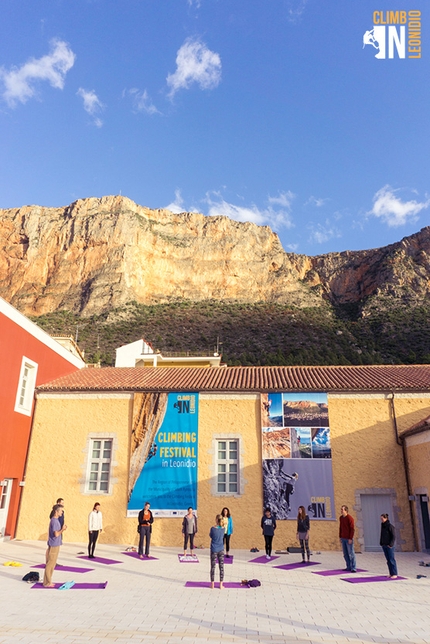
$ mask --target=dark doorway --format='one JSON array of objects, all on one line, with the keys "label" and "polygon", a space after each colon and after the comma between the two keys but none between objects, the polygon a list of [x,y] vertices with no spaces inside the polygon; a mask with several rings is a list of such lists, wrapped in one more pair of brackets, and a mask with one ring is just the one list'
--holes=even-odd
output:
[{"label": "dark doorway", "polygon": [[425,550],[430,551],[430,521],[428,505],[428,495],[419,495],[419,502],[420,506],[423,529],[424,535],[424,540]]}]

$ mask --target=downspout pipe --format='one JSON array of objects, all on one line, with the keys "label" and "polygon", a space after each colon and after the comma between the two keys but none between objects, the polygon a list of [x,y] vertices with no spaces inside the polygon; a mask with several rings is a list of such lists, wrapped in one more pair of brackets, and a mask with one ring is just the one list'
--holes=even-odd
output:
[{"label": "downspout pipe", "polygon": [[414,545],[415,551],[419,551],[419,546],[412,504],[414,502],[409,499],[413,494],[411,488],[409,466],[407,457],[405,441],[399,434],[397,421],[395,407],[395,394],[393,390],[391,393],[390,402],[392,416],[396,439],[397,444],[402,447],[402,452],[404,469],[407,487],[410,519],[412,527]]}]

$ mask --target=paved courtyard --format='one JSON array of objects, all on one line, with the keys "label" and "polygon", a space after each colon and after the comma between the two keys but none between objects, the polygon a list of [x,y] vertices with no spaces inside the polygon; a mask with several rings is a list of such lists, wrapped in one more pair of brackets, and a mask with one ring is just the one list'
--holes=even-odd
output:
[{"label": "paved courtyard", "polygon": [[[121,560],[122,564],[104,565],[77,559],[77,553],[86,549],[83,544],[63,544],[58,563],[63,565],[92,567],[94,571],[83,574],[55,571],[53,582],[109,582],[104,590],[36,590],[20,580],[33,564],[43,563],[46,545],[42,542],[11,541],[0,544],[0,644],[24,643],[81,644],[160,642],[172,644],[227,642],[279,643],[290,642],[313,643],[430,643],[430,569],[418,566],[420,560],[430,561],[423,553],[397,553],[399,573],[408,579],[385,582],[352,584],[341,580],[341,576],[319,576],[311,571],[342,568],[342,553],[325,552],[313,557],[320,565],[304,569],[282,570],[272,566],[299,561],[301,555],[283,555],[273,562],[263,565],[247,563],[255,555],[246,551],[234,551],[234,563],[225,567],[226,581],[258,578],[262,584],[260,588],[234,589],[185,588],[185,581],[207,581],[209,576],[209,550],[198,550],[199,564],[179,563],[176,548],[153,548],[151,554],[159,559],[155,561],[143,561],[123,555],[121,547],[101,545],[95,550],[97,556]],[[366,553],[357,556],[357,565],[368,570],[367,575],[386,575],[387,569],[382,553]],[[22,562],[22,568],[7,567],[2,564],[10,560]],[[417,579],[417,574],[425,574],[427,578]]]}]

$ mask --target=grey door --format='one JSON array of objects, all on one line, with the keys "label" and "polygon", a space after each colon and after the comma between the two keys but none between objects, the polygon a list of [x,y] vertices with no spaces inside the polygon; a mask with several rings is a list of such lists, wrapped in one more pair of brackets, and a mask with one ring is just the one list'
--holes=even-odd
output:
[{"label": "grey door", "polygon": [[379,543],[380,539],[381,514],[388,513],[390,517],[390,521],[393,522],[392,505],[391,495],[375,494],[361,495],[361,500],[364,540],[364,549],[371,552],[380,551],[380,547]]}]

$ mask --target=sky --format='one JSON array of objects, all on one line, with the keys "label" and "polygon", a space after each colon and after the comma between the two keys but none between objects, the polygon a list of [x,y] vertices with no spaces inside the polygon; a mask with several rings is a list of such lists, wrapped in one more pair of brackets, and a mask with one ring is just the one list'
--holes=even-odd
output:
[{"label": "sky", "polygon": [[[286,251],[313,255],[386,246],[414,233],[430,223],[429,127],[430,5],[426,0],[159,0],[3,0],[0,4],[0,208],[17,208],[24,205],[65,206],[81,198],[121,194],[144,206],[217,215],[268,226],[277,232]],[[405,58],[399,57],[402,41],[400,26],[385,26],[388,11],[418,12],[407,16]],[[400,46],[395,45],[390,59],[388,42],[397,36]],[[409,53],[408,31],[422,34],[415,37]]]}]

